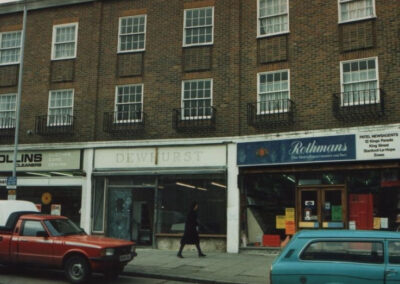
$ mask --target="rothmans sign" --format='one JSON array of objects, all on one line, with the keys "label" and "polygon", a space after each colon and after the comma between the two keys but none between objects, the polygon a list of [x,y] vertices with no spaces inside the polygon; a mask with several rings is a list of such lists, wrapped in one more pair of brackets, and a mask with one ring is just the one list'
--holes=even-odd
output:
[{"label": "rothmans sign", "polygon": [[400,159],[400,134],[398,130],[390,131],[359,133],[345,135],[308,137],[293,139],[264,141],[243,143],[238,143],[237,162],[238,166],[255,165],[261,165],[284,164],[341,161],[374,160]]},{"label": "rothmans sign", "polygon": [[[18,152],[17,156],[16,165],[17,171],[48,171],[71,170],[80,170],[80,160],[81,154],[80,150],[61,150],[59,151],[22,151]],[[8,152],[0,152],[0,171],[3,172],[8,171],[12,171],[13,165],[13,157],[14,155],[12,151]]]}]

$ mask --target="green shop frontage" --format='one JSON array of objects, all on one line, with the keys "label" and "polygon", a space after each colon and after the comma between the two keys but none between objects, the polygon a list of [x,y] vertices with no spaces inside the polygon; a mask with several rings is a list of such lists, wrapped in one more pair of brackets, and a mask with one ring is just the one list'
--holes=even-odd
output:
[{"label": "green shop frontage", "polygon": [[379,129],[365,129],[341,133],[337,130],[336,135],[321,132],[287,139],[261,140],[238,144],[237,162],[239,167],[241,199],[240,226],[241,247],[256,246],[278,247],[287,237],[302,229],[348,229],[371,230],[397,230],[400,224],[400,131],[398,126]]}]

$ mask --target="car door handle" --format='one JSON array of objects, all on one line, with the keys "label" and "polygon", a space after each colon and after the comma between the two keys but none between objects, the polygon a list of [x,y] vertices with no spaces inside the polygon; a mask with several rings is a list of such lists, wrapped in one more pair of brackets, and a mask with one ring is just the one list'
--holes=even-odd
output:
[{"label": "car door handle", "polygon": [[398,274],[398,271],[394,269],[388,269],[390,270],[385,270],[385,274],[387,275],[391,274],[396,275]]}]

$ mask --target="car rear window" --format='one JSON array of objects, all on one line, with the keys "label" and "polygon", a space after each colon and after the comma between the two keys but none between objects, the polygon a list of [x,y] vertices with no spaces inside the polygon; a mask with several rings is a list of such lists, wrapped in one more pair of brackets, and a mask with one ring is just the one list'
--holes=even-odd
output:
[{"label": "car rear window", "polygon": [[300,256],[301,260],[326,261],[338,261],[349,262],[372,263],[383,263],[383,243],[375,241],[367,242],[369,241],[348,241],[345,240],[341,241],[315,241],[309,244],[303,251]]}]

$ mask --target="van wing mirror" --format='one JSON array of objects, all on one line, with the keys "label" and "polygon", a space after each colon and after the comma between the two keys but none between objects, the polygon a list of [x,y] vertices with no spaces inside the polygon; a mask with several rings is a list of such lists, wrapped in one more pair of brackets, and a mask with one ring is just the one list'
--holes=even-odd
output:
[{"label": "van wing mirror", "polygon": [[49,237],[48,233],[45,231],[38,231],[36,234],[37,237],[46,237],[44,238]]}]

